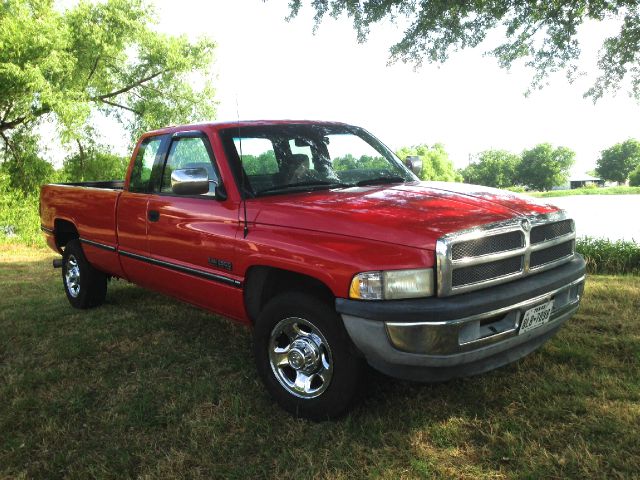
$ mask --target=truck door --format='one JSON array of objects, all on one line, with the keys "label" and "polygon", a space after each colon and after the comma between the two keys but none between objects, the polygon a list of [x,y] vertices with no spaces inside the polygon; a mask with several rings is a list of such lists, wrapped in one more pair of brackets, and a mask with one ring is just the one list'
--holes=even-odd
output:
[{"label": "truck door", "polygon": [[128,280],[142,285],[146,285],[145,279],[147,275],[147,263],[141,262],[140,258],[148,257],[147,220],[147,205],[150,193],[155,189],[160,177],[160,171],[170,139],[169,135],[147,137],[142,140],[137,150],[129,176],[129,182],[120,196],[117,207],[117,229],[120,260],[123,270]]},{"label": "truck door", "polygon": [[[228,316],[237,318],[242,315],[242,294],[240,277],[234,271],[235,238],[239,230],[238,204],[226,198],[218,167],[208,137],[200,131],[180,132],[172,136],[161,172],[158,192],[150,195],[147,207],[147,234],[150,260],[149,264],[150,274],[146,281],[155,289]],[[198,195],[176,195],[172,188],[171,178],[174,170],[203,167],[208,173],[210,187],[208,192]]]}]

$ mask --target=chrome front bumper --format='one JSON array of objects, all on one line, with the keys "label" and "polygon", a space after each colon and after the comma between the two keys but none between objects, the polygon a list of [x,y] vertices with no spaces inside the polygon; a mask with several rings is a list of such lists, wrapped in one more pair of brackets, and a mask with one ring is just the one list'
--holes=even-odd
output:
[{"label": "chrome front bumper", "polygon": [[584,283],[584,276],[569,285],[510,306],[459,319],[439,322],[423,322],[407,323],[385,322],[386,332],[393,347],[404,352],[436,356],[449,356],[467,352],[517,336],[524,314],[528,309],[553,300],[553,308],[548,323],[552,324],[575,312],[578,308]]},{"label": "chrome front bumper", "polygon": [[[542,294],[536,293],[525,299],[518,299],[509,305],[485,309],[466,316],[441,320],[428,315],[426,321],[394,321],[393,316],[387,320],[372,319],[341,312],[345,327],[353,342],[371,366],[384,373],[399,378],[422,381],[440,381],[455,377],[478,374],[515,361],[539,347],[547,340],[577,311],[584,288],[584,265],[582,269],[561,287],[552,288]],[[521,322],[526,310],[553,300],[553,306],[549,320],[539,327],[520,334]],[[490,287],[485,293],[488,306],[495,305]]]}]

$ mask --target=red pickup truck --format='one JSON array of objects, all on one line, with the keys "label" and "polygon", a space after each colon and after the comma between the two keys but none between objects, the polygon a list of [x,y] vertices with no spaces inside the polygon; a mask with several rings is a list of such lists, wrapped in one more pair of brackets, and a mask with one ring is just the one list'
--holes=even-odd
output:
[{"label": "red pickup truck", "polygon": [[109,278],[122,278],[252,326],[257,370],[270,394],[288,411],[309,418],[333,417],[345,412],[355,399],[365,364],[391,376],[418,381],[436,381],[488,371],[525,356],[548,340],[578,308],[585,280],[585,260],[575,252],[575,223],[561,210],[512,193],[466,184],[420,181],[385,145],[363,129],[341,123],[297,121],[256,121],[176,126],[144,134],[135,148],[125,181],[44,185],[41,191],[41,226],[50,247],[61,254],[62,279],[69,303],[76,308],[96,307],[104,301]]}]

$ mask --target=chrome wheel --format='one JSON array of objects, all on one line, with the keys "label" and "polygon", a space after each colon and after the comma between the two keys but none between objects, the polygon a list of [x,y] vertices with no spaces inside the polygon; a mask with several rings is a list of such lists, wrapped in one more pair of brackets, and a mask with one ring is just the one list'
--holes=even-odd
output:
[{"label": "chrome wheel", "polygon": [[269,344],[269,359],[272,371],[281,385],[292,395],[302,398],[313,398],[322,394],[329,386],[333,372],[333,363],[330,349],[327,341],[322,333],[315,326],[305,319],[293,317],[289,317],[280,321],[271,332]]},{"label": "chrome wheel", "polygon": [[66,286],[69,293],[72,297],[77,298],[80,292],[80,269],[77,260],[74,255],[69,255],[67,261],[65,279]]}]

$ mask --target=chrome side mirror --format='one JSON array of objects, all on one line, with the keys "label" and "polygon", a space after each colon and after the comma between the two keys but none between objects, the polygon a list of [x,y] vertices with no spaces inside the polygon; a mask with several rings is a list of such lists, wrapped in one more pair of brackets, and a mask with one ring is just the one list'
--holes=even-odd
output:
[{"label": "chrome side mirror", "polygon": [[179,195],[201,195],[209,192],[209,179],[207,170],[204,168],[186,168],[174,170],[171,174],[171,185],[173,193]]},{"label": "chrome side mirror", "polygon": [[423,164],[422,159],[418,156],[407,156],[405,160],[405,165],[416,175],[420,176],[422,169]]}]

